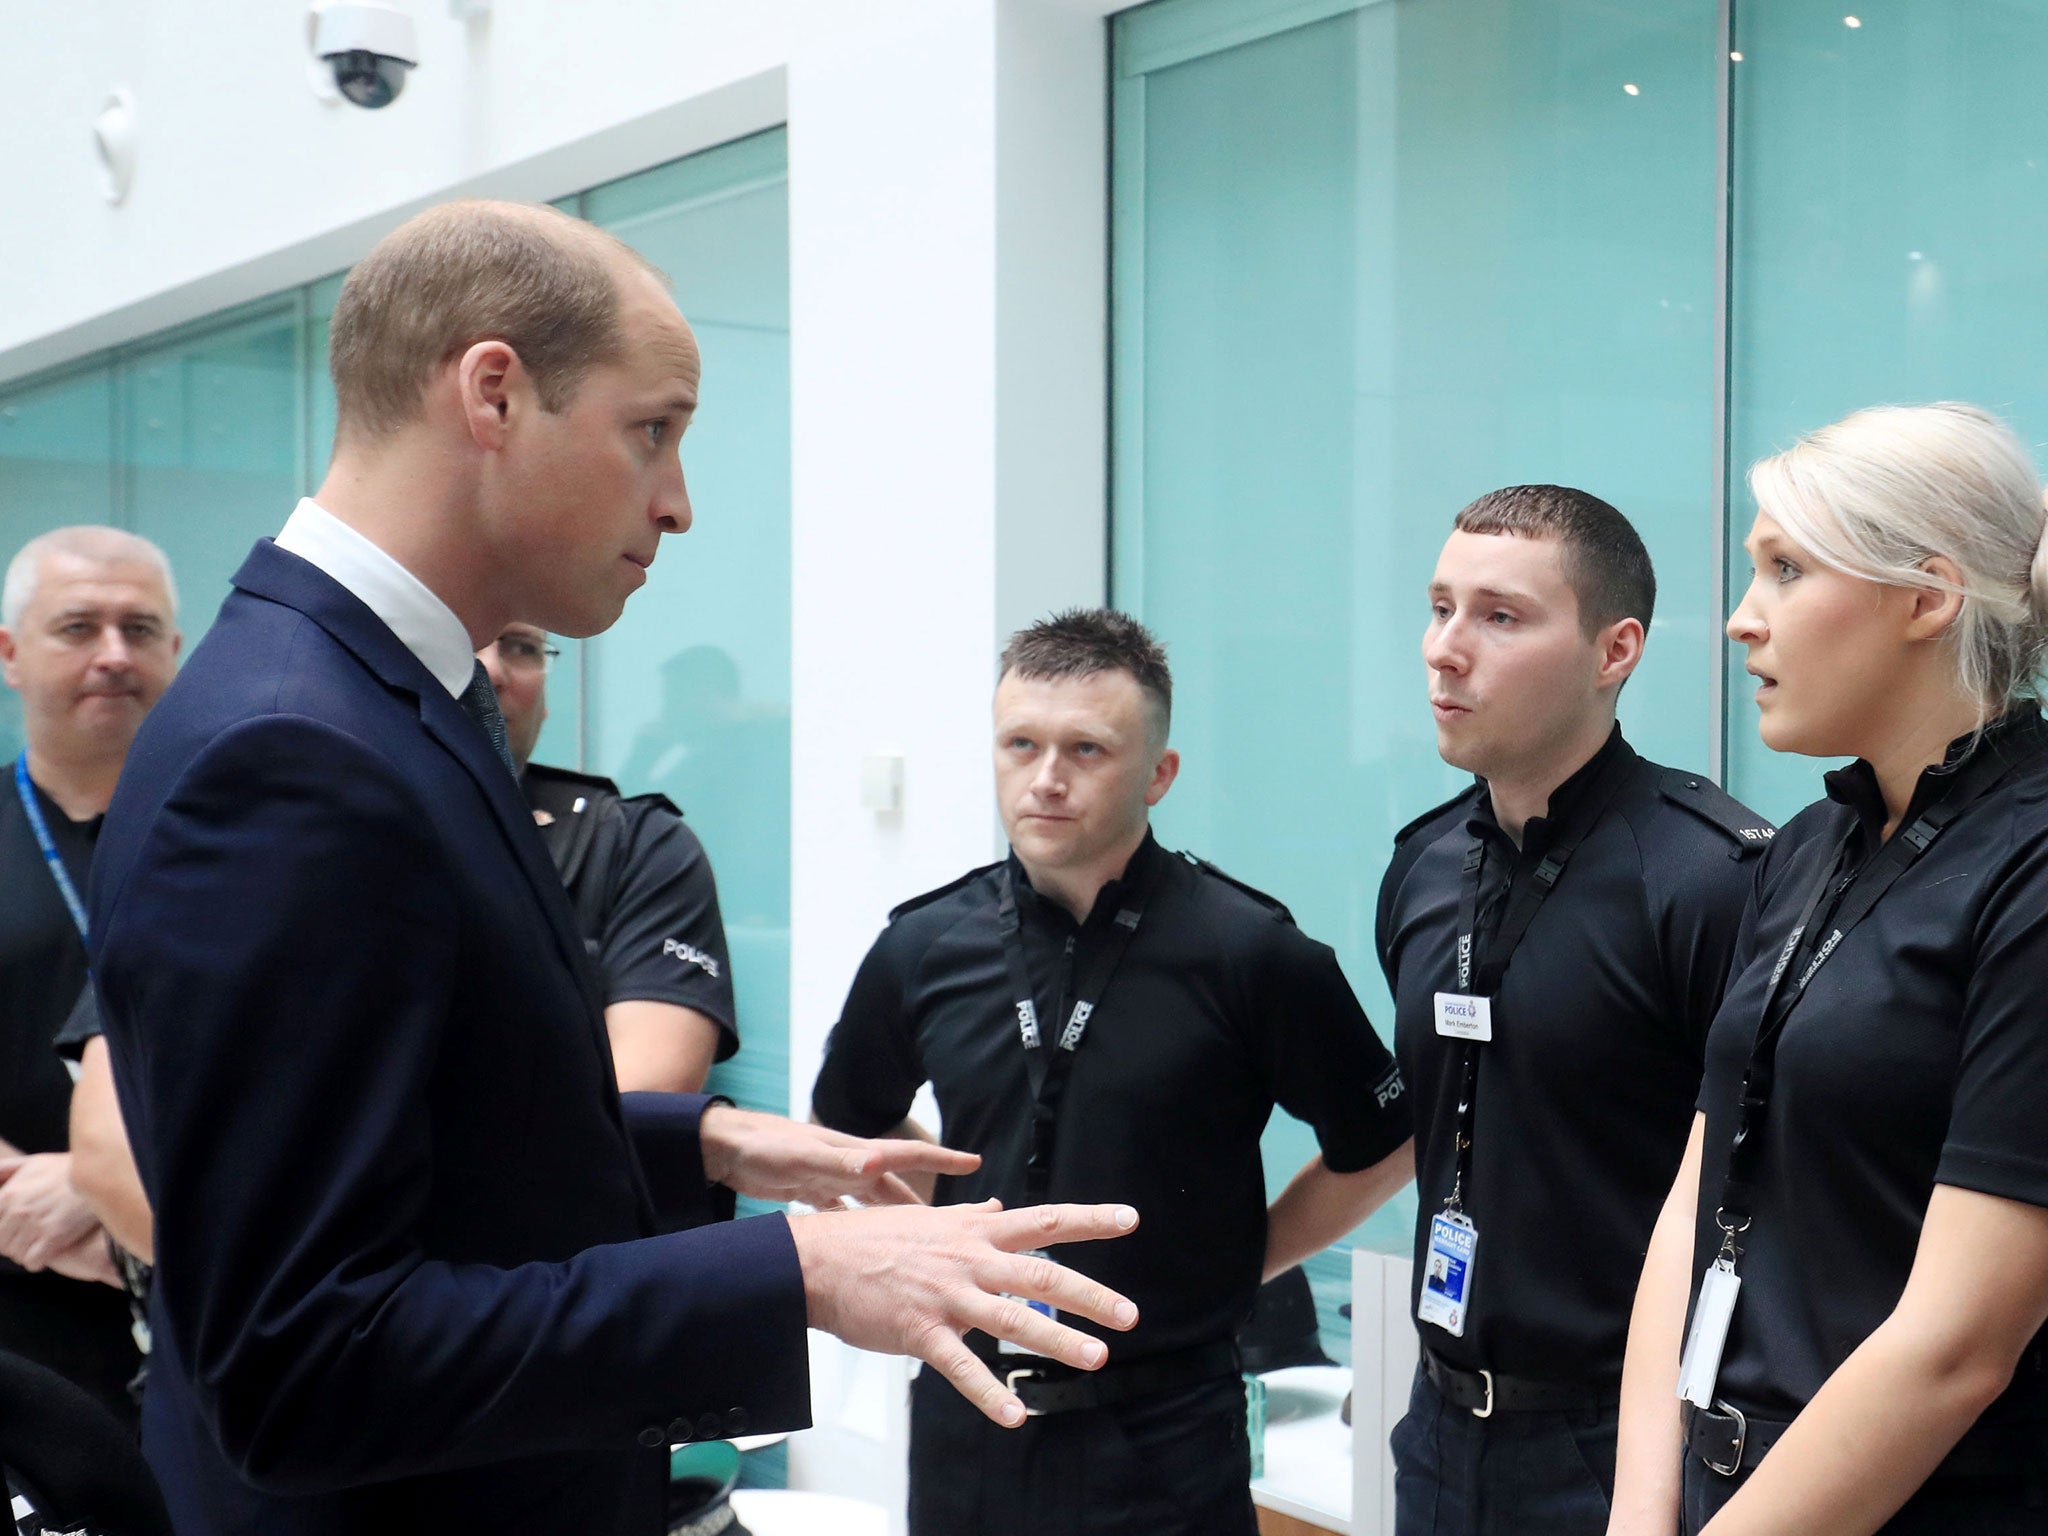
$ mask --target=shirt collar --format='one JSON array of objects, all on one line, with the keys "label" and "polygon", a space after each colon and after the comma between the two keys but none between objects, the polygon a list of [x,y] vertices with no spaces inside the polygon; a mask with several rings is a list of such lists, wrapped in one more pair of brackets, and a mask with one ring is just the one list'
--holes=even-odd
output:
[{"label": "shirt collar", "polygon": [[[1544,815],[1531,818],[1524,827],[1521,846],[1525,852],[1540,849],[1548,843],[1562,820],[1583,799],[1609,762],[1621,754],[1634,755],[1616,722],[1598,751],[1551,792]],[[1473,829],[1485,828],[1500,831],[1489,793],[1480,793],[1474,808]],[[1483,787],[1486,781],[1482,778],[1477,781]]]},{"label": "shirt collar", "polygon": [[276,546],[313,564],[364,603],[427,668],[452,697],[460,697],[469,685],[476,662],[468,634],[454,612],[406,567],[363,534],[331,514],[309,498],[301,498],[275,542]]},{"label": "shirt collar", "polygon": [[[1918,779],[1901,824],[1905,825],[1914,813],[1945,792],[1949,782],[1966,761],[1983,750],[2018,755],[2040,750],[2048,743],[2048,724],[2044,724],[2038,704],[2028,701],[1976,730],[1959,735],[1949,743],[1941,763],[1926,768]],[[1890,817],[1875,770],[1867,760],[1859,759],[1824,775],[1826,797],[1853,810],[1866,830],[1878,836]]]},{"label": "shirt collar", "polygon": [[[1122,896],[1133,888],[1149,883],[1157,866],[1167,856],[1148,825],[1144,837],[1119,876],[1105,884],[1098,893],[1089,915],[1089,922],[1116,911]],[[1035,906],[1043,911],[1054,912],[1072,921],[1065,908],[1047,898],[1032,887],[1028,873],[1012,849],[1008,859],[1021,906]]]}]

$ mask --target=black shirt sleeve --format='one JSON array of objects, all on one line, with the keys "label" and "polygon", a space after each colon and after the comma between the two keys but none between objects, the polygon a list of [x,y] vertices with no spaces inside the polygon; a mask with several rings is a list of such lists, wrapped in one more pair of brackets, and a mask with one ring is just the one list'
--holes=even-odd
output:
[{"label": "black shirt sleeve", "polygon": [[884,931],[859,967],[837,1025],[830,1032],[813,1094],[813,1113],[821,1123],[852,1135],[881,1135],[901,1124],[925,1078],[916,1056],[910,1012],[909,961],[902,931],[893,925]]},{"label": "black shirt sleeve", "polygon": [[1661,849],[1645,847],[1641,852],[1658,908],[1653,917],[1667,985],[1667,1004],[1689,1055],[1703,1062],[1707,1037],[1734,966],[1759,860],[1718,841],[1685,847],[1674,837]]},{"label": "black shirt sleeve", "polygon": [[2038,1206],[2048,1206],[2048,1117],[2042,1114],[2042,1085],[2048,1082],[2048,1029],[2043,1029],[2041,990],[2048,966],[2048,847],[2038,843],[1988,897],[1979,925],[1959,1023],[1961,1048],[1948,1131],[1936,1172],[1936,1181]]},{"label": "black shirt sleeve", "polygon": [[717,1060],[731,1057],[739,1046],[729,955],[712,868],[699,839],[683,820],[663,806],[647,802],[625,802],[626,848],[618,862],[615,888],[605,918],[598,959],[605,983],[605,1002],[657,1001],[694,1009],[712,1019],[722,1030]]},{"label": "black shirt sleeve", "polygon": [[81,991],[70,1013],[52,1041],[58,1055],[68,1061],[75,1062],[81,1060],[86,1043],[102,1033],[96,993],[89,982]]},{"label": "black shirt sleeve", "polygon": [[1363,1012],[1334,952],[1285,921],[1273,920],[1255,948],[1249,968],[1252,1016],[1259,1021],[1276,1103],[1314,1130],[1326,1164],[1337,1173],[1359,1172],[1397,1148],[1413,1134],[1412,1118],[1397,1064]]}]

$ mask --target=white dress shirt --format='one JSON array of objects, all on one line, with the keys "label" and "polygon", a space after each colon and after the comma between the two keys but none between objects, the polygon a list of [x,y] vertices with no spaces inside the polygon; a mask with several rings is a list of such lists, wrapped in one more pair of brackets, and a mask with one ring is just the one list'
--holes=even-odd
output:
[{"label": "white dress shirt", "polygon": [[453,611],[410,571],[372,541],[307,498],[301,498],[275,542],[276,546],[312,563],[362,601],[428,669],[452,697],[460,698],[471,682],[475,659],[466,630]]}]

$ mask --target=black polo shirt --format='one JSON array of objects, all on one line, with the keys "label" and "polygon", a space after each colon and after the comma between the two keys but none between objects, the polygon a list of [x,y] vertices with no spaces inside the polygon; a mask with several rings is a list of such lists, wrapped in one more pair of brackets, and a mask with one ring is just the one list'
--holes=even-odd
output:
[{"label": "black polo shirt", "polygon": [[1522,882],[1610,759],[1622,759],[1628,773],[1527,930],[1492,1002],[1493,1041],[1480,1045],[1472,1177],[1463,1204],[1479,1235],[1464,1335],[1419,1323],[1424,1344],[1455,1365],[1541,1379],[1618,1384],[1634,1290],[1655,1221],[1682,1155],[1700,1082],[1705,1035],[1723,988],[1755,859],[1771,838],[1770,825],[1701,778],[1640,759],[1616,729],[1601,751],[1553,793],[1548,815],[1528,822],[1520,852],[1498,824],[1481,783],[1403,831],[1379,896],[1379,950],[1396,1006],[1396,1050],[1417,1118],[1418,1190],[1415,1284],[1419,1290],[1430,1219],[1443,1208],[1454,1182],[1459,1046],[1435,1033],[1434,993],[1458,991],[1456,953],[1462,866],[1476,838],[1486,845],[1479,914],[1482,936],[1498,923],[1511,877]]},{"label": "black polo shirt", "polygon": [[[0,792],[0,1135],[24,1152],[53,1152],[67,1149],[71,1078],[50,1045],[84,987],[88,962],[81,937],[48,867],[18,795],[9,760]],[[35,792],[55,846],[83,900],[101,818],[74,823],[39,787]]]},{"label": "black polo shirt", "polygon": [[[2030,711],[1994,725],[1986,743],[2021,764],[2000,786],[1962,812],[1828,956],[1783,1025],[1740,1270],[1743,1280],[1719,1375],[1718,1395],[1749,1414],[1789,1420],[1897,1305],[1915,1255],[1928,1202],[1937,1182],[2048,1207],[2048,728]],[[1886,814],[1874,773],[1862,762],[1826,776],[1827,797],[1794,817],[1765,857],[1740,942],[1738,967],[1712,1031],[1699,1105],[1707,1119],[1694,1257],[1696,1274],[1714,1259],[1721,1240],[1713,1220],[1726,1172],[1736,1101],[1774,967],[1815,880],[1825,876],[1847,836],[1846,872],[1877,851]],[[1939,793],[1971,741],[1963,737],[1920,781],[1902,826]],[[2048,1379],[2025,1371],[1987,1418],[2023,1407],[2048,1411]],[[1984,1254],[1984,1275],[1996,1278],[1998,1254]]]},{"label": "black polo shirt", "polygon": [[[15,787],[11,761],[0,794],[0,1135],[25,1153],[66,1151],[72,1078],[52,1050],[52,1039],[86,986],[87,960],[83,942],[46,863]],[[0,1347],[43,1363],[93,1392],[128,1423],[135,1411],[122,1389],[139,1362],[122,1291],[45,1271],[31,1274],[0,1257]],[[101,818],[75,823],[37,787],[44,822],[82,899]]]},{"label": "black polo shirt", "polygon": [[[1261,1277],[1267,1207],[1259,1138],[1276,1103],[1313,1127],[1326,1162],[1338,1172],[1364,1169],[1401,1145],[1411,1128],[1392,1058],[1367,1021],[1331,949],[1302,935],[1282,906],[1159,846],[1149,834],[1120,879],[1103,888],[1085,924],[1033,890],[1015,858],[1009,861],[1037,1010],[1051,1045],[1077,977],[1110,936],[1123,891],[1140,882],[1149,890],[1141,921],[1076,1054],[1060,1117],[1047,1198],[1055,1202],[1127,1202],[1141,1213],[1133,1235],[1060,1250],[1060,1260],[1131,1297],[1142,1317],[1132,1334],[1111,1337],[1115,1358],[1126,1361],[1229,1337],[1248,1314]],[[929,1080],[938,1098],[946,1144],[982,1155],[976,1174],[940,1180],[939,1202],[1022,1201],[1033,1093],[997,927],[998,864],[898,909],[862,964],[828,1044],[813,1100],[823,1123],[860,1136],[884,1133],[903,1120],[919,1087]]]},{"label": "black polo shirt", "polygon": [[675,806],[660,793],[624,798],[608,778],[529,763],[521,786],[574,905],[588,949],[602,976],[605,1003],[636,1000],[665,1002],[697,1010],[720,1026],[717,1060],[727,1060],[739,1047],[729,951],[711,864],[701,843]]}]

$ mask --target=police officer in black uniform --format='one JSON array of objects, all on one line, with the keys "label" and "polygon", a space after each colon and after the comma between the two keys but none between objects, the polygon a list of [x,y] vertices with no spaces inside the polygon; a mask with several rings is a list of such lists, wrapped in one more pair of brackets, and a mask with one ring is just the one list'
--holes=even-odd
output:
[{"label": "police officer in black uniform", "polygon": [[1639,758],[1615,724],[1615,698],[1640,658],[1654,598],[1654,574],[1640,538],[1617,510],[1580,490],[1538,485],[1494,491],[1461,511],[1434,573],[1424,651],[1441,756],[1478,776],[1475,785],[1402,830],[1380,894],[1378,948],[1396,1004],[1396,1049],[1416,1114],[1419,1207],[1413,1294],[1423,1352],[1408,1411],[1393,1435],[1398,1536],[1604,1532],[1613,1483],[1617,1407],[1632,1294],[1661,1201],[1683,1149],[1707,1028],[1722,989],[1751,871],[1773,828],[1701,777]]},{"label": "police officer in black uniform", "polygon": [[83,900],[99,825],[138,725],[172,678],[179,644],[169,570],[160,549],[133,535],[108,528],[73,527],[32,539],[10,562],[0,603],[0,663],[22,703],[27,745],[0,789],[0,1075],[0,1253],[0,1347],[48,1366],[84,1387],[132,1427],[137,1408],[125,1389],[140,1360],[100,1222],[72,1189],[67,1127],[72,1081],[51,1051],[51,1039],[87,982]]},{"label": "police officer in black uniform", "polygon": [[515,623],[480,653],[496,692],[523,790],[572,900],[587,947],[604,981],[607,1024],[620,1090],[700,1091],[711,1064],[731,1057],[739,1046],[728,948],[712,868],[699,839],[673,804],[660,793],[623,797],[610,779],[535,763],[530,758],[546,718],[545,677],[555,649],[538,627]]},{"label": "police officer in black uniform", "polygon": [[2048,1007],[2048,729],[2041,720],[2042,660],[2048,653],[2048,525],[2038,473],[2013,433],[1974,406],[1947,404],[1858,411],[1751,470],[1759,510],[1748,543],[1756,575],[1728,626],[1757,678],[1762,740],[1775,750],[1857,761],[1826,776],[1826,798],[1792,818],[1761,864],[1724,1005],[1712,1025],[1695,1137],[1659,1226],[1632,1329],[1617,1532],[1669,1532],[1682,1529],[1812,1536],[2033,1536],[2048,1521]]},{"label": "police officer in black uniform", "polygon": [[[921,1084],[934,1085],[947,1143],[982,1155],[979,1171],[940,1183],[938,1202],[1124,1199],[1140,1210],[1139,1230],[1120,1243],[1060,1256],[1137,1301],[1141,1318],[1099,1373],[1082,1374],[973,1339],[1034,1415],[1018,1432],[996,1430],[927,1370],[913,1392],[910,1517],[915,1536],[1039,1536],[1091,1532],[1247,1536],[1253,1529],[1244,1397],[1233,1339],[1261,1281],[1341,1236],[1410,1177],[1409,1120],[1397,1070],[1358,1006],[1331,950],[1299,933],[1282,905],[1156,843],[1147,822],[1179,766],[1166,742],[1171,682],[1158,643],[1126,615],[1097,610],[1066,613],[1019,633],[1004,654],[995,705],[997,789],[1012,856],[898,908],[861,967],[829,1044],[813,1098],[818,1119],[841,1130],[922,1134],[906,1116]],[[1275,1103],[1314,1127],[1321,1150],[1268,1211],[1258,1141]]]}]

